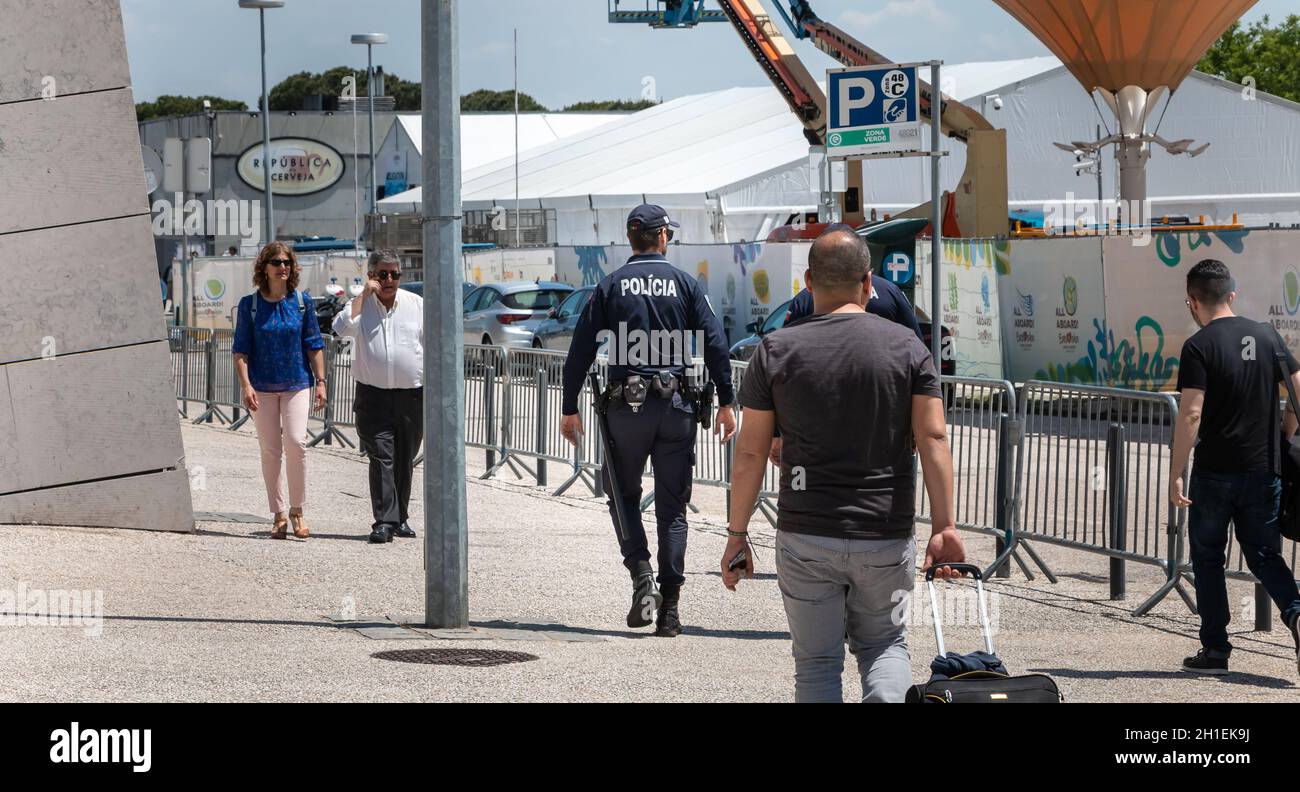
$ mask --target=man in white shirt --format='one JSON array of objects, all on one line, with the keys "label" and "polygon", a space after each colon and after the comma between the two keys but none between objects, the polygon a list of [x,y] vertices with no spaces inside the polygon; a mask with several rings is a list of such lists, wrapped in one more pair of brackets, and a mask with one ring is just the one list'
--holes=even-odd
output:
[{"label": "man in white shirt", "polygon": [[399,289],[401,270],[399,261],[391,251],[378,251],[370,256],[365,289],[336,316],[332,326],[337,336],[354,339],[352,369],[356,384],[354,409],[361,446],[369,458],[369,483],[374,521],[369,539],[372,543],[390,542],[394,536],[409,538],[417,536],[407,523],[414,462],[422,441],[423,427],[422,375],[423,371],[423,300],[417,294]]}]

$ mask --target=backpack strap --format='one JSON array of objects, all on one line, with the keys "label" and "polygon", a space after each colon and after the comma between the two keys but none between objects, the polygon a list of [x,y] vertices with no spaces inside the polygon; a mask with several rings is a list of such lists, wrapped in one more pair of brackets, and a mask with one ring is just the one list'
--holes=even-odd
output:
[{"label": "backpack strap", "polygon": [[[294,291],[295,303],[299,311],[300,318],[304,316],[306,312],[308,302],[300,292]],[[257,293],[252,294],[251,311],[251,317],[255,323],[257,312],[257,308],[258,304]]]},{"label": "backpack strap", "polygon": [[1287,348],[1284,340],[1271,324],[1260,322],[1262,326],[1267,327],[1275,340],[1274,355],[1278,373],[1287,390],[1291,410],[1300,419],[1300,409],[1297,404],[1300,403],[1287,365]]}]

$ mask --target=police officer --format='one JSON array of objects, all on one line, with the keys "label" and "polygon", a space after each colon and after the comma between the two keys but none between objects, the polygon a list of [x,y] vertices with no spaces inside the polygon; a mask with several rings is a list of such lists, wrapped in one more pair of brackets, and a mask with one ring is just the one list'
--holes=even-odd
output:
[{"label": "police officer", "polygon": [[[901,290],[887,278],[872,278],[872,292],[866,311],[911,329],[922,341],[926,341],[914,310]],[[784,325],[788,325],[814,314],[814,303],[811,291],[805,288],[791,302]],[[828,226],[820,236],[826,236],[837,233],[855,233],[850,225],[839,223]]]},{"label": "police officer", "polygon": [[[871,296],[865,311],[882,317],[912,330],[922,341],[927,343],[914,310],[901,289],[883,277],[873,277]],[[806,287],[790,302],[783,328],[815,314],[813,295]],[[847,224],[838,223],[829,225],[819,237],[826,237],[832,234],[846,234],[856,236],[856,232]],[[783,444],[779,431],[772,441],[769,457],[773,464],[779,466]],[[806,282],[810,272],[805,271]]]},{"label": "police officer", "polygon": [[[722,328],[695,279],[672,266],[664,257],[677,225],[660,206],[641,205],[627,219],[628,238],[634,254],[625,265],[601,281],[578,321],[565,365],[561,433],[575,445],[584,429],[578,414],[578,398],[599,346],[606,343],[609,357],[607,421],[614,450],[602,473],[616,530],[619,518],[612,498],[621,498],[626,523],[619,532],[620,550],[633,581],[632,606],[627,616],[628,627],[644,627],[656,622],[656,636],[675,637],[681,633],[678,605],[684,574],[687,533],[686,508],[690,499],[697,421],[703,422],[712,406],[709,388],[690,366],[693,351],[702,355],[719,400],[714,430],[725,444],[735,434],[734,397],[727,346]],[[641,481],[647,459],[653,460],[658,541],[658,589],[640,513]]]}]

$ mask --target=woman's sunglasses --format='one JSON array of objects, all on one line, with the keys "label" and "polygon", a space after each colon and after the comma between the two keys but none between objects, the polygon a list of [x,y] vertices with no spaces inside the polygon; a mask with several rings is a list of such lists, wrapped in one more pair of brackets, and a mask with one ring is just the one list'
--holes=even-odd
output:
[{"label": "woman's sunglasses", "polygon": [[292,263],[290,259],[273,259],[267,261],[267,266],[276,266],[274,267],[288,266]]}]

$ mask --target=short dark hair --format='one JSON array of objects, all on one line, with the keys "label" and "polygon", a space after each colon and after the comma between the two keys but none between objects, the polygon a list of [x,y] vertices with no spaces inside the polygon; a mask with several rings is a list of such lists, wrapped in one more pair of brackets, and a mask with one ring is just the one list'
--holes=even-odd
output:
[{"label": "short dark hair", "polygon": [[664,229],[663,225],[650,230],[638,225],[628,229],[628,237],[633,250],[638,253],[655,249],[657,247],[659,234]]},{"label": "short dark hair", "polygon": [[1193,266],[1186,276],[1187,292],[1199,302],[1208,305],[1220,305],[1227,301],[1228,297],[1234,289],[1235,285],[1228,267],[1223,262],[1212,259],[1205,259]]},{"label": "short dark hair", "polygon": [[871,270],[871,256],[867,243],[846,225],[827,230],[813,243],[808,259],[814,288],[839,293],[845,293],[861,287]]}]

